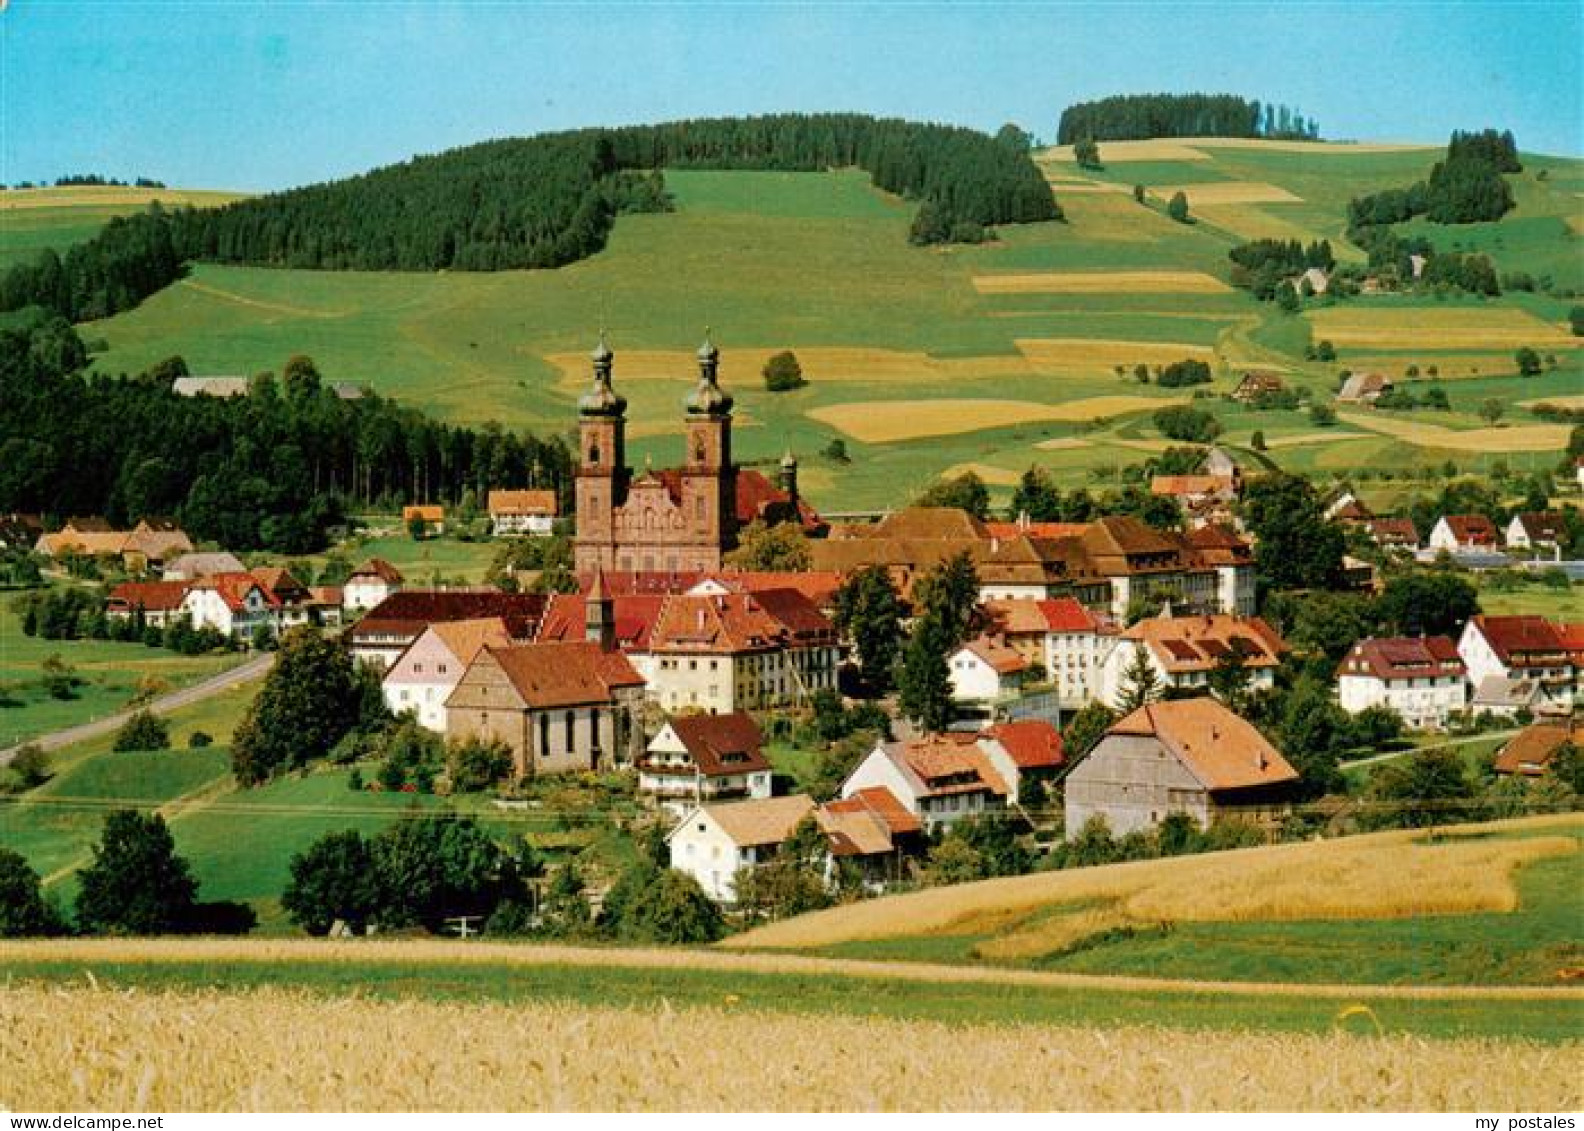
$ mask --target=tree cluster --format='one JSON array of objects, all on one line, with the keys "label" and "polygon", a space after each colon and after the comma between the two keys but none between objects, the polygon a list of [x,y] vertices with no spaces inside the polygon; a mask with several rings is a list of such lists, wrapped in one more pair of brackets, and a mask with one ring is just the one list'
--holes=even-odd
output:
[{"label": "tree cluster", "polygon": [[477,429],[444,425],[374,394],[346,400],[323,382],[309,358],[290,358],[279,381],[267,375],[255,379],[247,397],[176,396],[170,389],[170,374],[186,372],[180,361],[130,379],[85,374],[86,351],[66,321],[36,311],[0,326],[0,512],[105,515],[112,523],[128,525],[147,515],[176,515],[193,539],[216,542],[236,552],[259,549],[296,554],[319,549],[348,506],[421,500],[454,504],[469,489],[479,496],[492,487],[549,486],[571,503],[572,457],[563,440],[511,434],[492,424]]},{"label": "tree cluster", "polygon": [[763,169],[813,171],[855,166],[868,171],[879,188],[920,202],[930,221],[914,225],[913,242],[945,242],[997,224],[1059,219],[1054,194],[1028,154],[969,129],[850,114],[787,114],[761,117],[709,119],[610,129],[588,129],[485,142],[379,168],[356,176],[234,202],[221,208],[167,211],[155,205],[144,215],[113,221],[98,236],[71,249],[64,262],[48,250],[0,279],[0,310],[39,305],[76,321],[129,308],[179,277],[184,262],[196,261],[326,270],[485,271],[562,266],[602,251],[617,214],[669,209],[661,168]]},{"label": "tree cluster", "polygon": [[1212,413],[1186,405],[1173,405],[1158,410],[1153,414],[1152,421],[1161,433],[1171,439],[1191,443],[1205,444],[1214,440],[1222,431],[1222,426]]},{"label": "tree cluster", "polygon": [[1297,240],[1260,239],[1235,246],[1227,253],[1233,264],[1229,278],[1234,286],[1246,288],[1263,301],[1274,299],[1283,281],[1315,267],[1330,273],[1336,262],[1329,241],[1323,239],[1306,245]]},{"label": "tree cluster", "polygon": [[1286,105],[1267,104],[1230,94],[1165,94],[1119,95],[1073,105],[1063,111],[1058,128],[1057,145],[1070,145],[1084,139],[1103,141],[1174,137],[1200,137],[1215,136],[1284,139],[1317,139],[1318,123]]},{"label": "tree cluster", "polygon": [[1156,377],[1156,384],[1162,387],[1169,388],[1183,387],[1210,383],[1212,379],[1211,367],[1206,362],[1196,359],[1186,359],[1166,365]]}]

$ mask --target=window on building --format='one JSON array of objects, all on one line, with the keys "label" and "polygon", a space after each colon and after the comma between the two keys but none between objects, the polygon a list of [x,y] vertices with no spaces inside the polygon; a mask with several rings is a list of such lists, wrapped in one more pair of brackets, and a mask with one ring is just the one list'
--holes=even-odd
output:
[{"label": "window on building", "polygon": [[564,714],[564,751],[569,754],[574,751],[575,711],[567,710]]}]

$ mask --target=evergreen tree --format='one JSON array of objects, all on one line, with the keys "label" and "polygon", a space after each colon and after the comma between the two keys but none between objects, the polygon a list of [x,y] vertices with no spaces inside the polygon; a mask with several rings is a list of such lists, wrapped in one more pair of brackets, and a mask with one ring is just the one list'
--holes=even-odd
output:
[{"label": "evergreen tree", "polygon": [[926,732],[943,732],[953,717],[951,696],[953,692],[946,658],[957,646],[951,632],[937,613],[929,612],[916,622],[903,654],[903,664],[898,678],[899,706],[904,713]]},{"label": "evergreen tree", "polygon": [[57,908],[44,897],[39,876],[21,855],[7,848],[0,847],[0,938],[11,938],[60,935],[66,933],[66,926]]},{"label": "evergreen tree", "polygon": [[886,567],[874,564],[849,575],[835,595],[834,623],[843,636],[852,641],[857,654],[861,678],[868,688],[882,693],[892,686],[895,668],[902,644],[902,603]]},{"label": "evergreen tree", "polygon": [[1139,643],[1134,645],[1132,656],[1122,675],[1122,683],[1119,689],[1117,705],[1119,711],[1124,715],[1159,699],[1165,690],[1144,645]]}]

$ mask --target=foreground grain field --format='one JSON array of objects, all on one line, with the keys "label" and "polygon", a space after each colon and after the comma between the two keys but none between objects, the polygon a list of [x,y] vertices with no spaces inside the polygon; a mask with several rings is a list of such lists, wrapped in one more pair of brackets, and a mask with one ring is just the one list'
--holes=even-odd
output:
[{"label": "foreground grain field", "polygon": [[1382,919],[1513,910],[1519,902],[1512,875],[1525,862],[1576,853],[1574,834],[1584,825],[1584,816],[1534,818],[1495,826],[1506,832],[1554,830],[1560,835],[1497,839],[1468,834],[1434,844],[1409,831],[1029,875],[933,889],[850,905],[774,923],[729,940],[738,949],[815,948],[866,940],[957,934],[990,938],[978,947],[981,958],[1024,959],[1060,952],[1076,941],[1124,927],[1172,922]]},{"label": "foreground grain field", "polygon": [[[787,1016],[732,1008],[624,1009],[552,1004],[512,1005],[326,999],[288,990],[111,993],[94,989],[0,989],[0,1104],[16,1110],[624,1110],[1494,1110],[1575,1109],[1584,1097],[1573,1071],[1581,1045],[1467,1039],[1442,1041],[1349,1035],[1195,1034],[1150,1028],[1107,1030]],[[1072,1055],[1099,1042],[1108,1050],[1104,1057]],[[776,1055],[744,1058],[744,1049],[775,1049]]]}]

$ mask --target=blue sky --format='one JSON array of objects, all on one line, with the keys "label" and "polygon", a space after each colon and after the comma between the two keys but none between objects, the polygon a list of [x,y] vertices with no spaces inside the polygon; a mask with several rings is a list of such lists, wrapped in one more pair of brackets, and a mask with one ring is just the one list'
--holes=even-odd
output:
[{"label": "blue sky", "polygon": [[426,2],[11,0],[0,13],[0,181],[36,180],[76,171],[156,177],[174,185],[262,190],[325,179],[472,141],[576,126],[788,110],[851,110],[993,128],[1010,119],[1049,139],[1063,106],[1114,92],[1227,91],[1300,107],[1331,138],[1442,141],[1453,128],[1510,127],[1525,150],[1574,155],[1584,152],[1584,5],[1577,0],[1381,3],[706,3],[559,4]]}]

